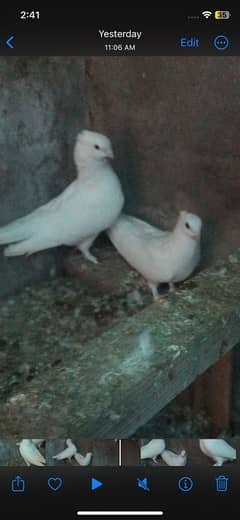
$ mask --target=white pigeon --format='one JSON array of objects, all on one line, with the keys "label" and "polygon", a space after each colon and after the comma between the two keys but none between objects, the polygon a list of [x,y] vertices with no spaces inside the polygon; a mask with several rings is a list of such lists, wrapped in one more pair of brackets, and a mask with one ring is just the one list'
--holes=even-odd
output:
[{"label": "white pigeon", "polygon": [[172,466],[185,466],[187,462],[187,454],[185,450],[183,450],[178,454],[166,449],[161,453],[161,457],[167,465]]},{"label": "white pigeon", "polygon": [[70,438],[66,440],[67,447],[62,451],[53,457],[54,459],[59,460],[63,460],[67,458],[70,460],[77,452],[77,448]]},{"label": "white pigeon", "polygon": [[0,244],[14,243],[3,250],[5,256],[29,255],[36,252],[61,245],[76,246],[88,260],[97,263],[97,259],[88,251],[90,247],[99,233],[110,227],[120,214],[124,202],[124,198],[119,180],[108,160],[114,158],[111,142],[105,135],[86,130],[82,130],[77,136],[74,152],[74,159],[77,170],[77,178],[58,196],[24,217],[18,219],[0,229]]},{"label": "white pigeon", "polygon": [[84,456],[77,452],[74,456],[75,459],[79,465],[84,466],[89,465],[92,458],[92,452],[87,452],[85,456]]},{"label": "white pigeon", "polygon": [[156,463],[157,463],[157,459],[156,461],[157,456],[162,454],[162,453],[165,449],[166,444],[164,440],[165,439],[152,439],[152,440],[147,443],[147,444],[142,446],[140,449],[140,458],[141,460],[151,458]]},{"label": "white pigeon", "polygon": [[54,459],[59,460],[63,460],[67,458],[69,459],[69,462],[73,456],[74,457],[78,464],[84,466],[89,465],[92,457],[92,453],[91,452],[87,452],[85,456],[81,455],[77,450],[77,446],[73,443],[71,439],[67,439],[66,441],[67,447],[62,451],[53,457]]},{"label": "white pigeon", "polygon": [[214,466],[221,466],[225,462],[230,460],[231,461],[236,460],[236,449],[230,445],[223,439],[199,439],[199,443],[201,451],[210,458],[212,458],[215,462]]},{"label": "white pigeon", "polygon": [[147,282],[152,292],[154,300],[159,300],[158,287],[158,283],[168,283],[172,291],[174,287],[174,283],[186,279],[193,271],[199,262],[200,256],[200,237],[202,222],[200,218],[196,215],[185,211],[181,211],[176,224],[172,231],[163,231],[137,218],[123,214],[116,221],[108,232],[109,237],[116,248],[126,261],[140,273],[141,273]]},{"label": "white pigeon", "polygon": [[37,448],[41,443],[44,439],[22,439],[22,440],[19,445],[19,449],[20,453],[24,460],[27,465],[29,466],[32,464],[38,466],[44,466],[46,462],[45,458]]}]

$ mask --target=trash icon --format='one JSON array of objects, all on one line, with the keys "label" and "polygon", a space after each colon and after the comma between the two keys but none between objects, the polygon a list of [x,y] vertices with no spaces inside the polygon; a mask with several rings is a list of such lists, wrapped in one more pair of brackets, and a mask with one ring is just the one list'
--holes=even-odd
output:
[{"label": "trash icon", "polygon": [[216,481],[216,491],[219,492],[227,492],[228,490],[228,482],[229,478],[224,476],[225,475],[220,475],[215,479]]}]

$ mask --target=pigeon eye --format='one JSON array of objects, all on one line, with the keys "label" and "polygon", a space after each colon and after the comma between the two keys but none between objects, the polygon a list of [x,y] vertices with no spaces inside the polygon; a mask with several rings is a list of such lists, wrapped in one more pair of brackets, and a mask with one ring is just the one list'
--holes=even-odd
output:
[{"label": "pigeon eye", "polygon": [[95,149],[99,150],[100,149],[99,145],[95,144],[94,147]]},{"label": "pigeon eye", "polygon": [[187,229],[191,229],[191,228],[188,222],[187,223],[186,221],[185,226]]}]

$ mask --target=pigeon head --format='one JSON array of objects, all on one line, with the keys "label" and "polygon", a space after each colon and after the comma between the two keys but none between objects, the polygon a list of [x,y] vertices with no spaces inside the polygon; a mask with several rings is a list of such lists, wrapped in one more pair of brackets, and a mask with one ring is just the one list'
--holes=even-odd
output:
[{"label": "pigeon head", "polygon": [[190,213],[186,211],[181,211],[179,217],[177,224],[177,227],[180,227],[181,231],[183,232],[190,237],[196,239],[200,237],[202,223],[201,219],[197,215]]},{"label": "pigeon head", "polygon": [[94,160],[98,161],[101,160],[105,160],[108,158],[113,159],[114,156],[111,143],[109,139],[105,136],[99,133],[94,132],[86,130],[84,130],[77,135],[76,143],[74,150],[74,158],[76,165],[80,165],[83,161]]}]

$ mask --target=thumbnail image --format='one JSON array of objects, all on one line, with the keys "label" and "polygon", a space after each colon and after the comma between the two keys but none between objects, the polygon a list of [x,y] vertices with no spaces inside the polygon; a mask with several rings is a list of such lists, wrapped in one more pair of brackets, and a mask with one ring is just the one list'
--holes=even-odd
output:
[{"label": "thumbnail image", "polygon": [[239,462],[240,439],[233,438],[227,439],[220,438],[210,439],[93,439],[80,438],[76,440],[70,439],[23,439],[16,441],[8,439],[0,439],[0,466],[36,466],[40,467],[49,466],[105,466],[112,467],[122,466],[126,467],[139,465],[156,467],[171,466],[184,466],[194,464],[218,466]]},{"label": "thumbnail image", "polygon": [[235,438],[226,439],[220,438],[212,439],[183,439],[154,439],[141,441],[140,454],[141,464],[155,466],[157,465],[162,466],[166,465],[171,466],[184,466],[192,464],[196,464],[217,466],[221,466],[226,463],[228,464],[235,463],[239,460],[240,440]]},{"label": "thumbnail image", "polygon": [[41,467],[46,466],[61,466],[65,465],[78,466],[86,466],[90,465],[97,466],[118,466],[119,462],[119,445],[117,439],[96,440],[82,439],[68,439],[64,440],[60,439],[23,439],[16,441],[5,439],[0,439],[0,466],[37,466]]},{"label": "thumbnail image", "polygon": [[[0,67],[1,84],[0,167],[0,437],[5,438],[35,438],[20,446],[24,454],[29,450],[64,464],[117,464],[117,446],[112,444],[109,452],[73,439],[142,439],[158,435],[168,438],[237,437],[240,431],[240,355],[239,286],[240,262],[239,149],[238,130],[240,126],[239,97],[239,57],[139,57],[29,56],[2,56]],[[163,451],[159,454],[143,461],[171,459],[185,464],[187,447],[171,450],[170,440]],[[149,450],[132,442],[126,455],[130,465],[137,457],[138,450]],[[52,447],[39,437],[65,439]],[[63,453],[74,453],[65,459]]]}]

